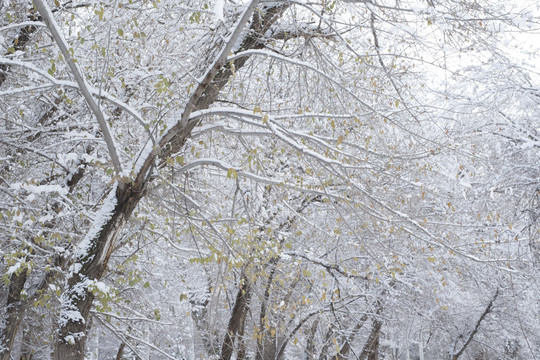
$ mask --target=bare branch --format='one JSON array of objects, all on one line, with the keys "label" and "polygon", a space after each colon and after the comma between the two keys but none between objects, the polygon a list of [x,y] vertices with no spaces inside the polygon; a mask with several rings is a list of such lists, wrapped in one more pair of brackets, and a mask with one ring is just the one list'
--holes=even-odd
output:
[{"label": "bare branch", "polygon": [[457,360],[463,353],[466,349],[469,344],[473,339],[475,335],[478,331],[481,324],[484,319],[490,312],[492,308],[493,302],[495,301],[499,294],[499,289],[497,289],[493,297],[484,311],[481,315],[476,324],[474,328],[470,333],[467,339],[463,345],[462,346],[460,350],[451,354],[451,359],[453,360]]}]

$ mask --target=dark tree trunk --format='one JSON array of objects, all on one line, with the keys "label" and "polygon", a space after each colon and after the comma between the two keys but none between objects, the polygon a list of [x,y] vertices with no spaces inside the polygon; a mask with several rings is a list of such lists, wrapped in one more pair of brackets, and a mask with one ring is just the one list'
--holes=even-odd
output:
[{"label": "dark tree trunk", "polygon": [[375,319],[373,322],[373,326],[369,337],[367,341],[359,358],[362,360],[366,359],[367,360],[379,360],[379,348],[380,334],[382,325],[382,321]]},{"label": "dark tree trunk", "polygon": [[382,322],[379,317],[383,310],[382,304],[380,300],[377,300],[377,307],[375,316],[373,320],[373,326],[371,330],[370,334],[359,357],[360,360],[378,360],[379,356],[379,349],[380,335],[382,326]]},{"label": "dark tree trunk", "polygon": [[249,304],[251,296],[251,288],[244,274],[241,278],[240,283],[235,302],[229,321],[223,342],[221,351],[220,360],[230,360],[234,350],[234,341],[237,337],[240,343],[240,338],[244,333],[245,321],[249,308]]},{"label": "dark tree trunk", "polygon": [[80,265],[80,269],[71,276],[68,281],[68,287],[63,296],[60,322],[59,337],[55,347],[54,356],[55,360],[82,359],[84,356],[86,340],[86,325],[95,295],[88,289],[89,282],[101,279],[104,274],[117,237],[136,206],[144,194],[145,182],[138,187],[133,186],[120,188],[116,187],[107,199],[108,205],[116,203],[109,216],[93,238],[88,240],[88,247],[85,252],[81,253],[76,262]]},{"label": "dark tree trunk", "polygon": [[119,348],[116,356],[116,360],[121,360],[123,356],[124,351],[126,344],[123,342],[122,342]]},{"label": "dark tree trunk", "polygon": [[319,319],[317,318],[313,323],[307,335],[307,338],[305,350],[305,359],[308,360],[314,360],[316,359],[315,350],[315,337],[319,323]]},{"label": "dark tree trunk", "polygon": [[352,330],[349,336],[345,338],[345,340],[343,344],[335,358],[337,359],[335,360],[344,360],[348,358],[351,350],[351,345],[359,331],[362,327],[364,323],[368,318],[368,316],[367,315],[363,315],[359,322],[358,322]]},{"label": "dark tree trunk", "polygon": [[5,317],[5,325],[0,334],[0,339],[2,342],[2,346],[5,350],[0,353],[0,360],[11,360],[10,353],[13,345],[24,314],[21,310],[21,292],[24,288],[27,277],[27,269],[21,269],[20,271],[13,273],[10,277],[10,279]]}]

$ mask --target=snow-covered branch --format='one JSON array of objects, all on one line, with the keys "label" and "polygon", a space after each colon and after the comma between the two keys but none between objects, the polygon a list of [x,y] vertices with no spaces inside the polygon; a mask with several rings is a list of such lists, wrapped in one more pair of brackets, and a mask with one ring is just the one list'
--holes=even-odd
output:
[{"label": "snow-covered branch", "polygon": [[93,97],[90,91],[85,79],[76,63],[73,60],[67,44],[58,25],[55,20],[51,11],[47,5],[41,0],[36,0],[34,3],[41,15],[62,53],[70,69],[76,80],[80,90],[91,110],[94,114],[103,134],[113,165],[117,174],[122,174],[122,166],[117,154],[117,146],[112,136],[104,114],[102,110]]}]

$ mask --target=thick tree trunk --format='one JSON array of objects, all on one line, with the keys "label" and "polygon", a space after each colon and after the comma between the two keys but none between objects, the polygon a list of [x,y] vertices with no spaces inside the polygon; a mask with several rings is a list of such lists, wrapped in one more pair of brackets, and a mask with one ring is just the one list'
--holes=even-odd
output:
[{"label": "thick tree trunk", "polygon": [[375,316],[373,320],[373,326],[371,330],[370,334],[358,359],[365,360],[378,360],[379,356],[379,349],[380,335],[382,326],[382,322],[379,318],[379,316],[383,311],[382,302],[378,299],[376,305],[377,307]]},{"label": "thick tree trunk", "polygon": [[92,236],[87,236],[80,250],[75,264],[76,270],[68,280],[68,288],[62,298],[62,307],[60,317],[60,323],[59,336],[57,340],[53,357],[57,360],[70,359],[83,359],[86,341],[86,325],[92,304],[95,297],[90,288],[93,281],[101,279],[105,271],[117,237],[136,206],[144,194],[146,183],[144,182],[136,188],[133,186],[120,188],[115,186],[107,198],[103,207],[101,217],[99,216],[90,232],[96,234]]},{"label": "thick tree trunk", "polygon": [[362,360],[379,360],[379,348],[380,334],[382,325],[382,321],[375,319],[373,322],[373,326],[370,334],[361,354],[359,358]]},{"label": "thick tree trunk", "polygon": [[[22,319],[24,315],[23,308],[21,305],[21,292],[24,288],[27,277],[27,271],[24,270],[19,273],[11,274],[8,292],[8,296],[4,318],[4,325],[0,333],[0,360],[9,360],[12,347]],[[32,36],[38,28],[32,25],[28,25],[21,28],[10,46],[14,52],[24,50],[31,39]],[[0,88],[6,80],[9,69],[9,65],[0,64]],[[28,12],[28,21],[34,21],[39,20],[37,15],[32,8]],[[10,53],[5,55],[11,55]]]},{"label": "thick tree trunk", "polygon": [[[220,360],[230,360],[234,350],[234,341],[237,337],[240,343],[240,337],[244,335],[245,321],[249,308],[249,304],[251,296],[251,288],[245,275],[242,275],[234,306],[232,311],[224,338],[221,351]],[[245,355],[244,353],[239,355]]]},{"label": "thick tree trunk", "polygon": [[[5,324],[0,334],[0,360],[10,360],[10,353],[13,345],[24,314],[21,310],[21,292],[24,288],[27,277],[27,269],[21,269],[21,271],[13,273],[10,278],[9,290],[8,294],[6,312],[4,316],[5,318]],[[2,352],[1,349],[5,349]]]},{"label": "thick tree trunk", "polygon": [[[0,360],[7,360],[11,359],[10,355],[15,339],[26,309],[35,299],[39,297],[41,293],[53,280],[57,273],[53,270],[44,273],[38,283],[30,289],[24,298],[21,295],[28,277],[28,273],[26,269],[22,269],[22,271],[13,273],[10,278],[10,282],[8,288],[8,296],[6,306],[6,311],[3,315],[4,326],[0,332],[0,349],[5,349],[0,354]],[[52,268],[65,268],[66,260],[62,255],[58,255],[53,258],[52,264]]]},{"label": "thick tree trunk", "polygon": [[335,358],[337,360],[344,360],[348,358],[349,358],[349,354],[351,349],[351,345],[359,331],[362,327],[364,323],[368,318],[368,316],[367,315],[363,315],[359,322],[358,322],[352,330],[349,336],[345,338],[345,340],[338,353]]}]

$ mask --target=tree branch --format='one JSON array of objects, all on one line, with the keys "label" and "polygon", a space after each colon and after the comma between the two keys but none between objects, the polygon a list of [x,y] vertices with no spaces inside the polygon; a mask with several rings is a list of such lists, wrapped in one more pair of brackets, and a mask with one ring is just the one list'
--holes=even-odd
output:
[{"label": "tree branch", "polygon": [[497,289],[493,297],[484,311],[481,315],[476,324],[474,328],[469,335],[467,339],[459,351],[452,354],[451,355],[451,359],[453,360],[457,360],[463,353],[479,329],[480,326],[485,317],[489,314],[492,308],[493,302],[495,301],[499,294],[499,289]]},{"label": "tree branch", "polygon": [[94,99],[84,78],[80,70],[73,60],[69,51],[68,46],[60,31],[48,6],[41,0],[35,0],[34,3],[50,31],[61,51],[68,65],[76,80],[80,90],[92,112],[93,112],[96,118],[102,132],[114,167],[117,174],[122,174],[122,167],[116,151],[116,146],[112,137],[104,115],[101,109]]}]

